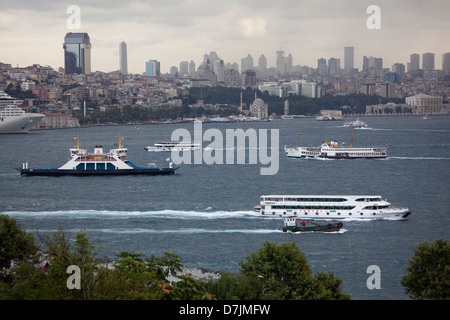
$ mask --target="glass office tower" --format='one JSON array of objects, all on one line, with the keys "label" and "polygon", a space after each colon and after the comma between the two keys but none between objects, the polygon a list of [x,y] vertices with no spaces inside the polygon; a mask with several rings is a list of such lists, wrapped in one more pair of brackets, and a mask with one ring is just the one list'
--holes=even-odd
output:
[{"label": "glass office tower", "polygon": [[64,45],[63,43],[64,52],[65,70],[66,74],[87,74],[91,73],[91,45],[89,35],[86,33],[67,33],[64,39]]}]

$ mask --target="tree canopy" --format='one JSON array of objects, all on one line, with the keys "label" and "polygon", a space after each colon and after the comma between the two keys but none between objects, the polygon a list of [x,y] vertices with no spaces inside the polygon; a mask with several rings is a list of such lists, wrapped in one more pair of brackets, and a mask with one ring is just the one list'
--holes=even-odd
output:
[{"label": "tree canopy", "polygon": [[448,240],[438,239],[431,243],[426,242],[419,244],[415,250],[414,255],[409,261],[408,274],[402,277],[401,284],[412,298],[418,300],[428,299],[439,300],[443,299],[447,300],[450,299],[450,244]]}]

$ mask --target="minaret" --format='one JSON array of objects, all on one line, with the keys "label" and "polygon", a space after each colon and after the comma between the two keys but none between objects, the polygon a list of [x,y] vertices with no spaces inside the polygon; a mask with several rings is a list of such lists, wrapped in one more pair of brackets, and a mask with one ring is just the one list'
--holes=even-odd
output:
[{"label": "minaret", "polygon": [[86,116],[86,102],[84,99],[84,116]]},{"label": "minaret", "polygon": [[241,89],[240,96],[240,102],[239,111],[242,112],[243,110],[243,98],[242,91]]},{"label": "minaret", "polygon": [[285,116],[289,115],[289,102],[286,98],[284,106],[284,115],[287,115]]}]

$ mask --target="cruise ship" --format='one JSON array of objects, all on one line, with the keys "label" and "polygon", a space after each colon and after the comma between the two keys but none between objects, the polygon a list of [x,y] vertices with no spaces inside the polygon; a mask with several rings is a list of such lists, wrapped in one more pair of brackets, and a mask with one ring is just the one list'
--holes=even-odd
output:
[{"label": "cruise ship", "polygon": [[88,153],[87,149],[81,149],[79,138],[77,138],[77,146],[70,149],[70,158],[68,162],[59,168],[28,168],[28,163],[24,163],[21,168],[17,168],[22,175],[33,176],[64,176],[68,175],[75,176],[94,176],[117,175],[171,175],[179,167],[170,162],[168,167],[157,167],[155,163],[149,163],[147,167],[139,167],[135,165],[126,157],[127,153],[127,148],[122,147],[122,140],[119,134],[119,148],[111,149],[109,153],[103,153],[103,147],[99,145],[95,146],[94,153]]},{"label": "cruise ship", "polygon": [[0,133],[26,133],[45,117],[43,114],[27,113],[18,106],[24,102],[21,100],[16,100],[3,91],[0,91]]},{"label": "cruise ship", "polygon": [[349,147],[340,146],[337,141],[325,139],[325,142],[319,147],[305,147],[301,146],[296,148],[285,147],[285,151],[288,158],[317,158],[340,159],[376,158],[387,158],[387,147],[353,147],[353,133],[352,135],[352,140]]},{"label": "cruise ship", "polygon": [[255,210],[260,212],[263,215],[293,216],[304,219],[373,219],[396,218],[404,219],[408,217],[411,213],[408,208],[398,208],[394,207],[380,196],[348,195],[341,196],[339,195],[263,195],[260,200],[260,204],[255,206]]}]

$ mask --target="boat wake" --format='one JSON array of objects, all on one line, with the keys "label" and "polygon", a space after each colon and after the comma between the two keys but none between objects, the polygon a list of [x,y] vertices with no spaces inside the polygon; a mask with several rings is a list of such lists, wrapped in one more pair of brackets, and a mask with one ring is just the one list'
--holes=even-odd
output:
[{"label": "boat wake", "polygon": [[13,217],[61,217],[84,218],[88,217],[93,218],[97,217],[117,219],[138,218],[151,218],[174,219],[180,220],[199,219],[203,220],[214,219],[239,218],[260,218],[262,214],[252,211],[212,211],[211,206],[202,211],[165,210],[145,211],[120,211],[98,210],[79,210],[57,211],[18,211],[0,212]]},{"label": "boat wake", "polygon": [[391,159],[408,160],[450,160],[450,158],[442,157],[389,157],[384,160]]},{"label": "boat wake", "polygon": [[[98,229],[92,228],[94,229],[87,229],[84,231],[91,233],[119,234],[152,234],[156,235],[167,234],[211,234],[209,233],[218,234],[230,234],[234,233],[253,234],[261,234],[280,233],[284,232],[280,229],[281,230],[273,229],[221,229],[199,228],[190,228],[168,229],[157,229],[135,228],[114,228]],[[38,232],[41,233],[56,233],[60,230],[52,229],[39,229]],[[75,233],[80,232],[80,229],[65,229],[66,232]],[[26,230],[32,232],[37,230]]]}]

